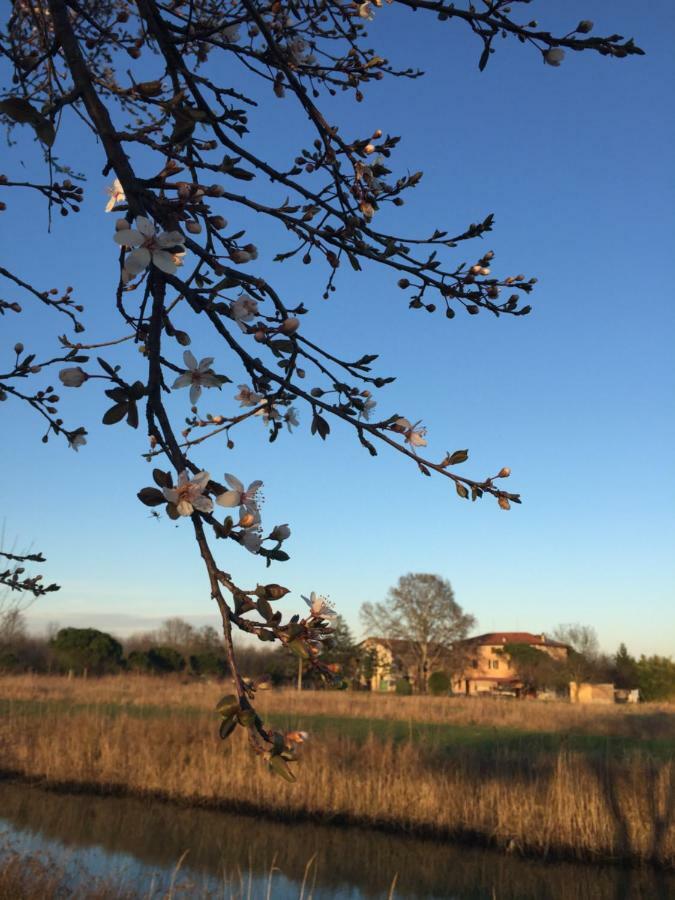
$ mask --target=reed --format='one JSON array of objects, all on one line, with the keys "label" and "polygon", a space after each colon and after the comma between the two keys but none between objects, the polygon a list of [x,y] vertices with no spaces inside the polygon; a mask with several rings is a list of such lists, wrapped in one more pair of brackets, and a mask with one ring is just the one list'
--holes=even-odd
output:
[{"label": "reed", "polygon": [[[273,712],[297,716],[322,716],[436,723],[450,725],[495,728],[531,732],[560,733],[675,740],[675,704],[652,704],[603,706],[573,705],[566,702],[548,702],[478,699],[461,697],[401,696],[366,692],[302,691],[284,689],[258,693],[257,705],[262,713]],[[85,679],[38,675],[0,676],[0,698],[23,700],[61,700],[85,704],[113,703],[132,706],[186,708],[212,710],[223,689],[222,683],[177,677],[122,675]]]},{"label": "reed", "polygon": [[[209,708],[219,686],[198,685],[196,689],[157,681],[150,695],[148,682],[103,680],[77,684],[79,698],[92,704],[84,709],[48,701],[32,708],[20,703],[9,706],[0,721],[0,760],[5,771],[55,784],[80,785],[88,790],[157,796],[186,803],[264,813],[274,817],[364,824],[394,830],[472,839],[521,853],[589,859],[646,861],[675,867],[675,766],[670,755],[655,756],[640,749],[617,753],[577,752],[563,745],[553,749],[534,739],[449,746],[413,738],[394,741],[370,732],[357,739],[333,730],[308,743],[294,786],[271,776],[262,760],[251,758],[241,728],[225,745],[216,740],[214,714],[198,710],[190,715],[139,716],[95,702],[94,697],[110,699],[114,691],[129,691],[129,704],[138,704],[145,696],[168,705],[170,693],[183,700],[196,696]],[[476,705],[473,715],[513,717],[523,715],[513,704],[492,704],[486,712]],[[335,698],[343,714],[352,703],[356,713],[383,698]],[[303,698],[314,711],[334,697],[308,694]],[[637,719],[645,713],[607,714],[607,723]],[[453,700],[437,702],[430,698],[420,707],[433,710],[450,709]],[[557,710],[531,707],[531,715],[554,718]],[[296,698],[282,693],[273,698],[290,709]],[[63,700],[72,685],[59,685]],[[456,715],[470,714],[464,702]],[[13,682],[15,700],[19,683]]]}]

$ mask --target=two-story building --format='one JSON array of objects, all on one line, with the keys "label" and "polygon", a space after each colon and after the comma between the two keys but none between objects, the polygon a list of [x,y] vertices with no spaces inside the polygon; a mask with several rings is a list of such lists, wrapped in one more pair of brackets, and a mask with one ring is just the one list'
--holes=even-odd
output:
[{"label": "two-story building", "polygon": [[451,650],[436,643],[430,643],[426,649],[426,661],[423,657],[420,646],[414,642],[409,640],[368,637],[359,644],[361,663],[361,682],[374,691],[394,691],[399,681],[407,681],[413,690],[420,690],[420,682],[436,671],[444,671],[451,672]]},{"label": "two-story building", "polygon": [[564,661],[567,657],[570,648],[565,644],[551,639],[544,634],[534,634],[526,632],[494,632],[484,634],[459,642],[465,662],[463,670],[453,676],[453,692],[469,695],[492,693],[520,693],[523,687],[516,663],[510,659],[504,648],[508,645],[520,644],[529,646],[546,653],[557,661]]}]

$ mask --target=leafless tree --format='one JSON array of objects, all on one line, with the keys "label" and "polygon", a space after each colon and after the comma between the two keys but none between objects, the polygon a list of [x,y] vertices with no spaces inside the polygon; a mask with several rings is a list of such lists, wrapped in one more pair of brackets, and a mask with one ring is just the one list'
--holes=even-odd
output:
[{"label": "leafless tree", "polygon": [[475,624],[474,616],[466,613],[456,601],[450,582],[436,575],[421,573],[410,573],[400,578],[396,586],[390,589],[386,602],[364,603],[361,608],[361,620],[369,635],[407,642],[415,658],[418,676],[416,680],[421,691],[426,692],[429,675],[436,669],[444,666],[453,668],[453,654],[462,652],[456,648],[456,643],[465,638]]}]

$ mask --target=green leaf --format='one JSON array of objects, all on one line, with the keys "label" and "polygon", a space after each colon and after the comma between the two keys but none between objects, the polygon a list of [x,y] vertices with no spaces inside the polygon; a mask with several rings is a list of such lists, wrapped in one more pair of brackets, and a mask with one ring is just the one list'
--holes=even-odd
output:
[{"label": "green leaf", "polygon": [[449,455],[448,465],[456,465],[465,462],[468,458],[469,454],[468,450],[457,450]]},{"label": "green leaf", "polygon": [[127,414],[128,410],[128,403],[118,403],[107,410],[102,419],[103,424],[110,425],[120,422]]},{"label": "green leaf", "polygon": [[160,488],[172,488],[172,479],[169,473],[159,469],[155,468],[152,473],[153,479]]},{"label": "green leaf", "polygon": [[228,738],[236,728],[238,721],[236,715],[228,718],[224,718],[219,727],[219,735],[222,740],[224,740]]},{"label": "green leaf", "polygon": [[295,775],[293,774],[285,760],[279,755],[275,755],[270,758],[269,763],[270,770],[275,774],[280,776],[290,783],[294,783],[296,779]]},{"label": "green leaf", "polygon": [[310,654],[307,645],[300,639],[294,639],[287,644],[288,648],[297,656],[302,659],[309,659]]},{"label": "green leaf", "polygon": [[32,106],[30,102],[21,97],[10,97],[0,102],[0,111],[15,122],[21,124],[30,124],[39,140],[50,148],[53,144],[55,139],[55,132],[52,123],[36,109]]},{"label": "green leaf", "polygon": [[137,494],[138,499],[147,506],[154,507],[166,503],[166,499],[161,491],[156,488],[151,487],[147,487],[140,490]]},{"label": "green leaf", "polygon": [[271,605],[267,599],[261,596],[257,601],[257,608],[262,617],[267,621],[271,619],[274,614],[274,611]]},{"label": "green leaf", "polygon": [[232,694],[228,694],[221,698],[215,707],[216,711],[226,717],[233,715],[239,708],[238,698]]},{"label": "green leaf", "polygon": [[244,710],[240,710],[237,716],[239,723],[244,727],[249,727],[253,725],[256,717],[255,713],[253,709],[248,708]]}]

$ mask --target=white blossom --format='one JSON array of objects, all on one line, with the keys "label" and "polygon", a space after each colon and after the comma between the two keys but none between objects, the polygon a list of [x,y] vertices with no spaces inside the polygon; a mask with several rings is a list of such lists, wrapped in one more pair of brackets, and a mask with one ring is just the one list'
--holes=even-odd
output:
[{"label": "white blossom", "polygon": [[327,600],[324,596],[311,592],[309,599],[303,595],[301,595],[303,599],[309,607],[311,615],[316,618],[334,618],[336,614],[335,610],[328,606]]},{"label": "white blossom", "polygon": [[203,495],[211,475],[205,471],[201,471],[191,481],[185,470],[179,474],[176,488],[163,488],[163,494],[167,500],[175,505],[179,515],[184,516],[189,516],[196,510],[207,513],[212,511],[213,504],[210,498]]},{"label": "white blossom", "polygon": [[547,64],[557,68],[561,63],[565,56],[564,50],[560,48],[552,48],[544,53],[544,59]]},{"label": "white blossom", "polygon": [[240,39],[240,34],[239,29],[237,25],[231,25],[222,29],[221,33],[223,37],[227,43],[238,43]]},{"label": "white blossom", "polygon": [[401,417],[394,422],[392,429],[404,435],[405,441],[412,447],[427,446],[426,436],[427,430],[425,427],[420,427],[420,421],[412,424],[405,418]]},{"label": "white blossom", "polygon": [[59,378],[64,386],[74,388],[80,387],[89,377],[85,371],[80,367],[65,368],[59,371]]},{"label": "white blossom", "polygon": [[190,403],[195,406],[201,394],[202,388],[221,387],[221,378],[212,372],[211,367],[214,361],[212,357],[203,358],[199,364],[190,350],[185,350],[183,356],[187,370],[174,381],[173,388],[179,388],[190,386]]},{"label": "white blossom", "polygon": [[77,452],[80,446],[86,445],[87,441],[85,435],[87,433],[82,430],[73,432],[68,438],[69,447]]},{"label": "white blossom", "polygon": [[252,322],[259,313],[257,300],[245,294],[243,294],[231,303],[230,308],[231,316],[240,326],[245,331],[244,323]]},{"label": "white blossom", "polygon": [[177,231],[157,233],[154,225],[147,217],[139,216],[135,219],[136,229],[129,228],[126,220],[121,220],[124,224],[121,228],[117,228],[114,237],[115,242],[126,248],[133,248],[127,255],[124,262],[124,269],[132,277],[144,271],[151,263],[166,274],[173,274],[176,270],[178,264],[169,248],[180,248],[178,253],[184,253],[184,237]]},{"label": "white blossom", "polygon": [[244,515],[246,511],[259,516],[258,498],[257,493],[264,483],[259,480],[254,481],[245,489],[243,483],[233,475],[225,473],[225,480],[231,489],[221,494],[216,498],[216,502],[220,505],[226,507],[240,507],[240,515]]},{"label": "white blossom", "polygon": [[364,402],[361,412],[360,413],[361,417],[367,421],[371,420],[370,419],[370,414],[377,404],[377,401],[370,397]]},{"label": "white blossom", "polygon": [[239,385],[239,392],[234,399],[240,403],[240,406],[244,408],[257,406],[263,398],[246,385]]},{"label": "white blossom", "polygon": [[244,547],[250,552],[254,554],[258,554],[260,550],[262,542],[262,537],[258,529],[250,528],[242,531],[241,541]]},{"label": "white blossom", "polygon": [[281,416],[279,412],[274,405],[269,403],[268,399],[261,399],[262,406],[253,414],[257,416],[261,416],[263,422],[266,426],[271,421],[276,421],[280,420]]},{"label": "white blossom", "polygon": [[299,420],[297,410],[294,406],[290,406],[284,415],[284,420],[288,428],[291,433],[293,428],[299,426]]},{"label": "white blossom", "polygon": [[372,9],[372,4],[370,0],[366,0],[366,2],[360,3],[358,6],[358,16],[371,22],[374,18],[374,12]]},{"label": "white blossom", "polygon": [[125,194],[122,186],[119,180],[116,177],[111,185],[105,189],[109,196],[105,209],[106,212],[110,212],[119,203],[123,203],[126,199]]}]

